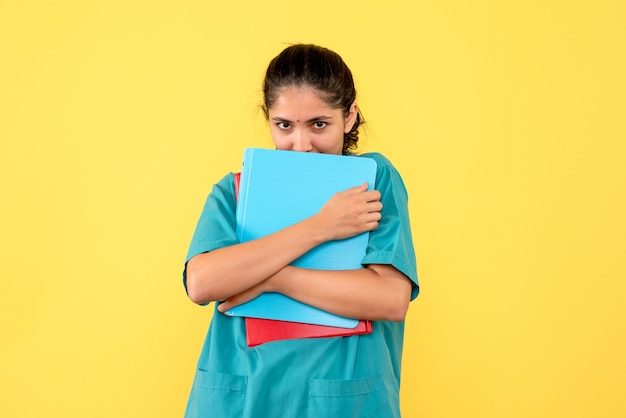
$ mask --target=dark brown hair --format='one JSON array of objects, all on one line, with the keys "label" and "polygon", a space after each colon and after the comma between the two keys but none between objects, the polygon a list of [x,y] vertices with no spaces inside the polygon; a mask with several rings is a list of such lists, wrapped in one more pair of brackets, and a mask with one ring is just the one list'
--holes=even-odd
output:
[{"label": "dark brown hair", "polygon": [[[328,105],[335,109],[341,109],[346,117],[356,98],[356,91],[351,71],[340,56],[331,50],[319,46],[308,44],[297,44],[288,47],[272,60],[268,66],[263,84],[263,96],[264,100],[262,108],[266,118],[269,118],[269,110],[279,95],[282,88],[287,87],[312,87]],[[350,132],[344,135],[344,139],[342,153],[346,154],[356,149],[358,138],[358,128],[364,122],[359,110],[355,123]]]}]

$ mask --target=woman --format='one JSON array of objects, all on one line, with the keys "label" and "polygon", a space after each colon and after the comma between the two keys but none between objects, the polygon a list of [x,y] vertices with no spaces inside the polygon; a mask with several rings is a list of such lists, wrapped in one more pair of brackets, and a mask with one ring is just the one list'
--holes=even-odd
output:
[{"label": "woman", "polygon": [[[367,191],[366,184],[335,194],[316,215],[263,238],[243,243],[237,241],[235,231],[235,205],[234,177],[231,172],[215,185],[207,200],[188,253],[183,279],[190,299],[197,304],[224,301],[216,308],[200,358],[186,413],[187,417],[203,416],[211,412],[220,417],[399,417],[399,387],[405,314],[410,300],[417,296],[419,289],[407,208],[407,195],[401,177],[386,158],[377,153],[359,155],[377,162],[376,190]],[[352,75],[340,56],[330,50],[312,45],[295,45],[287,48],[270,62],[264,82],[264,113],[270,124],[271,135],[277,149],[334,154],[348,154],[356,148],[361,120]],[[268,291],[281,293],[305,303],[342,316],[374,321],[372,334],[346,337],[302,339],[271,342],[251,348],[246,346],[243,318],[225,316],[223,312]],[[362,269],[343,271],[310,270],[289,266],[292,261],[323,242],[351,237],[366,231],[371,233]]]}]

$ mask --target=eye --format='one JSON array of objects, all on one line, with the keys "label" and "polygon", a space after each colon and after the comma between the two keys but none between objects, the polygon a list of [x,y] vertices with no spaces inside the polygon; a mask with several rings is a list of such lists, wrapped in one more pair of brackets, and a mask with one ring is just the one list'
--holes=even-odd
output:
[{"label": "eye", "polygon": [[279,129],[285,130],[290,128],[291,127],[290,123],[286,122],[279,122],[275,125],[277,125]]},{"label": "eye", "polygon": [[313,127],[316,129],[322,129],[327,126],[327,122],[321,121],[316,121],[313,123]]}]

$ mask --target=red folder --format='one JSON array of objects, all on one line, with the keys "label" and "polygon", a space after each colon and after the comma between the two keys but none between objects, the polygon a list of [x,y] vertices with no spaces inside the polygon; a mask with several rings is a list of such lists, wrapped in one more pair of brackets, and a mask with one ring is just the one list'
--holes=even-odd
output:
[{"label": "red folder", "polygon": [[361,320],[355,328],[342,328],[325,326],[273,320],[253,318],[245,318],[247,346],[252,347],[268,342],[292,339],[311,338],[334,337],[357,335],[368,334],[372,332],[372,323],[368,320]]},{"label": "red folder", "polygon": [[[368,320],[360,320],[358,324],[355,328],[343,328],[301,323],[254,318],[246,317],[245,321],[247,346],[252,347],[268,342],[293,339],[311,338],[335,337],[368,334],[372,332],[372,323]],[[237,198],[239,190],[240,173],[235,173],[235,195]]]}]

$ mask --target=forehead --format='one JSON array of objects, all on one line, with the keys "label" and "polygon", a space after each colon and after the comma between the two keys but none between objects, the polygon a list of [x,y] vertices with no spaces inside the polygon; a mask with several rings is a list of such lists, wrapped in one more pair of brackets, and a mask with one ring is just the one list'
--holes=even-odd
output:
[{"label": "forehead", "polygon": [[298,87],[296,86],[288,86],[280,89],[270,109],[270,113],[273,110],[299,110],[301,111],[309,109],[320,109],[335,110],[327,102],[322,92],[311,87],[307,86]]}]

